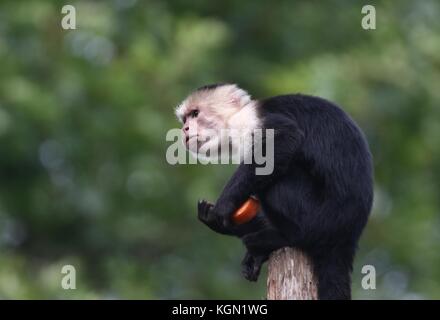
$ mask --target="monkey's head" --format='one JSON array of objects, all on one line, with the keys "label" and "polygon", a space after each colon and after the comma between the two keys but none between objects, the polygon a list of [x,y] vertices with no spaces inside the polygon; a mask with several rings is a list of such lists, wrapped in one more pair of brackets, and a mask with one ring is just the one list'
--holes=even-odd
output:
[{"label": "monkey's head", "polygon": [[260,126],[260,121],[257,114],[256,105],[256,101],[252,100],[248,93],[234,84],[215,84],[202,87],[190,94],[176,109],[176,115],[183,125],[182,129],[184,134],[184,144],[189,151],[200,154],[200,151],[207,150],[221,149],[222,144],[227,143],[232,145],[234,151],[234,140],[227,136],[233,131],[241,134],[245,134]]}]

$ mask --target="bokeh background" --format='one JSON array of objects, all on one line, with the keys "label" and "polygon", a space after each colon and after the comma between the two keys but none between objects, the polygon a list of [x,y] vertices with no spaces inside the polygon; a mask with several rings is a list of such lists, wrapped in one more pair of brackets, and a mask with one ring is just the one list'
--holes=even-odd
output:
[{"label": "bokeh background", "polygon": [[[0,298],[65,298],[69,299],[122,298],[254,298],[265,298],[265,273],[257,284],[245,281],[240,275],[240,263],[244,250],[238,240],[215,234],[196,220],[196,206],[198,197],[215,201],[234,166],[170,165],[165,161],[166,131],[179,126],[172,110],[189,91],[204,84],[224,81],[237,83],[257,97],[296,92],[318,95],[339,103],[359,124],[368,136],[375,162],[375,203],[371,218],[362,239],[353,274],[353,297],[359,299],[440,298],[440,18],[440,2],[435,0],[413,1],[252,1],[159,0],[67,1],[4,1],[0,2]],[[364,4],[376,5],[378,29],[366,31],[361,28],[361,9]],[[77,273],[77,290],[61,290],[61,267],[67,264],[75,265]],[[366,264],[375,265],[377,273],[377,290],[361,289],[361,267]],[[77,30],[63,30],[60,25],[64,3],[76,6]]]}]

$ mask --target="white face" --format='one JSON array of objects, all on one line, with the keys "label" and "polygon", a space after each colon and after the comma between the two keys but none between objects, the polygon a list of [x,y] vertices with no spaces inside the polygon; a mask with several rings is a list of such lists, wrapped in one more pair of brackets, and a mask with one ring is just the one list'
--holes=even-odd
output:
[{"label": "white face", "polygon": [[221,129],[225,129],[223,121],[210,115],[202,108],[195,106],[188,110],[188,111],[184,116],[182,120],[183,123],[182,130],[184,134],[184,143],[187,149],[195,153],[199,153],[200,149],[214,148],[218,145],[220,141],[219,137]]},{"label": "white face", "polygon": [[256,114],[252,106],[252,101],[246,91],[239,88],[235,85],[224,85],[215,89],[207,90],[200,90],[193,93],[180,104],[175,113],[183,124],[182,130],[184,134],[184,144],[189,151],[206,157],[206,149],[220,151],[224,147],[228,146],[231,141],[229,129],[249,129],[256,126]]}]

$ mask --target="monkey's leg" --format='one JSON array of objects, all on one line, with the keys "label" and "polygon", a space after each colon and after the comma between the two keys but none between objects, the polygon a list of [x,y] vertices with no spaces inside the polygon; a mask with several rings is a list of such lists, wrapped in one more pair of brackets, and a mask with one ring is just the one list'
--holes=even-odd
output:
[{"label": "monkey's leg", "polygon": [[247,250],[245,256],[243,259],[241,264],[242,268],[242,274],[245,278],[246,279],[250,281],[257,281],[258,278],[261,270],[262,265],[268,258],[268,256],[262,255],[256,255],[256,256],[252,254],[248,251]]},{"label": "monkey's leg", "polygon": [[250,252],[254,254],[269,254],[273,251],[283,247],[291,245],[288,240],[284,237],[275,229],[271,228],[266,228],[268,229],[263,229],[256,232],[251,233],[247,234],[242,237],[243,242]]}]

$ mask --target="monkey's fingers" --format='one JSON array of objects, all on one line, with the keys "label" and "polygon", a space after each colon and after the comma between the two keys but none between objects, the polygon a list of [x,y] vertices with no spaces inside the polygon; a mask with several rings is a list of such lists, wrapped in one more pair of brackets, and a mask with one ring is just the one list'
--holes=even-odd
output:
[{"label": "monkey's fingers", "polygon": [[204,200],[199,200],[198,203],[198,217],[202,222],[207,223],[209,219],[209,212],[213,205],[208,202]]}]

